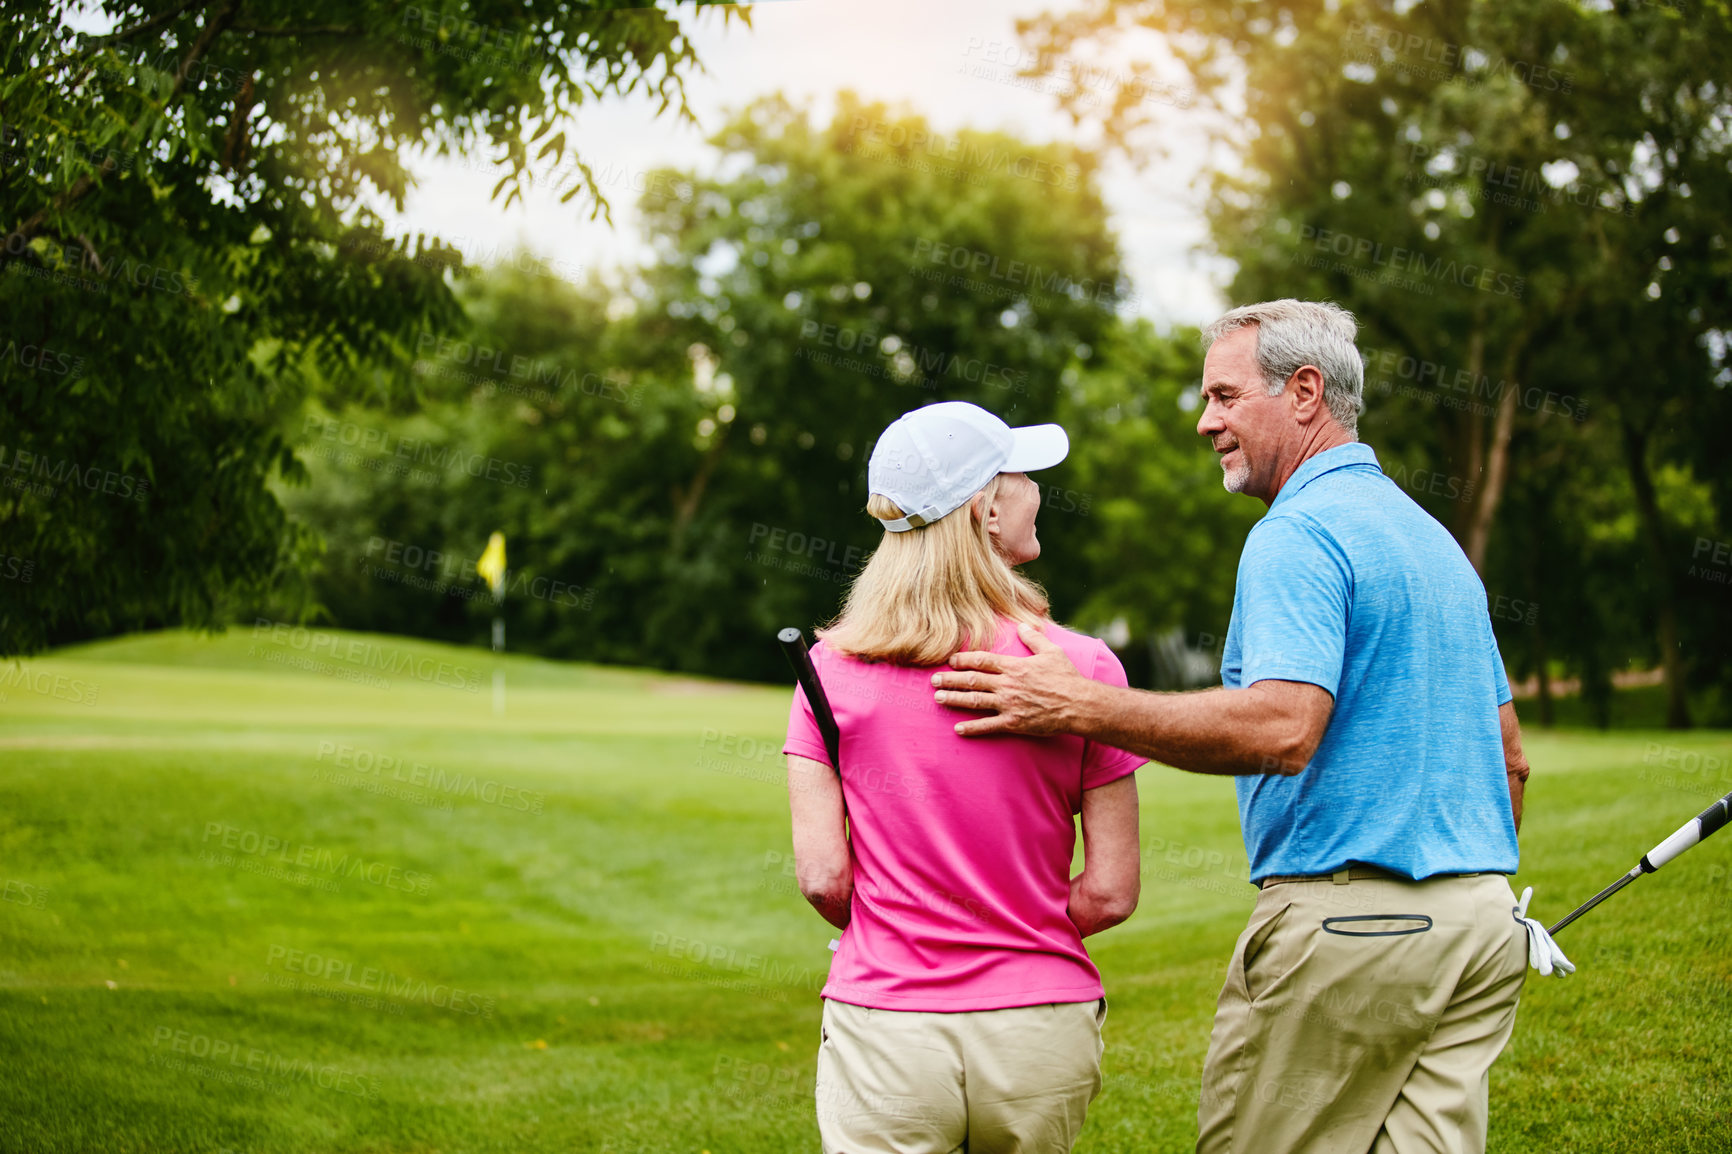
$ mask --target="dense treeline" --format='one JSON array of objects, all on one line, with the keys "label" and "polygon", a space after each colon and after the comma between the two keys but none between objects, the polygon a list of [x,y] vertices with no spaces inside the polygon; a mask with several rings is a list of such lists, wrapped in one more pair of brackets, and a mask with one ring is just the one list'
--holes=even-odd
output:
[{"label": "dense treeline", "polygon": [[[724,179],[662,172],[646,202],[658,263],[624,288],[578,287],[516,271],[470,285],[465,330],[422,335],[416,373],[426,407],[397,421],[363,408],[315,416],[305,427],[316,483],[290,501],[332,543],[317,590],[340,622],[481,641],[493,609],[473,575],[473,558],[493,528],[506,531],[516,572],[504,609],[516,644],[566,656],[753,677],[780,676],[772,628],[826,620],[876,535],[863,513],[865,460],[877,431],[900,411],[937,399],[972,399],[1016,422],[1061,420],[1073,434],[1073,457],[1043,478],[1041,577],[1061,618],[1111,637],[1143,684],[1181,685],[1205,678],[1226,625],[1238,548],[1261,506],[1221,491],[1218,466],[1193,427],[1200,354],[1195,332],[1123,320],[1118,305],[1128,297],[1085,154],[975,133],[944,149],[974,157],[973,169],[926,162],[930,124],[846,98],[829,126],[816,126],[778,100],[751,106],[715,138]],[[1635,505],[1617,412],[1592,374],[1539,363],[1521,378],[1425,357],[1383,335],[1375,306],[1366,310],[1367,412],[1361,427],[1392,477],[1467,542],[1491,471],[1508,470],[1481,558],[1490,608],[1515,677],[1575,678],[1603,714],[1613,674],[1661,662],[1652,591],[1658,581]],[[1677,582],[1684,661],[1700,714],[1719,715],[1714,629],[1725,588],[1705,579]],[[1685,459],[1661,463],[1653,499],[1683,568],[1695,537],[1722,537],[1714,492]],[[1503,465],[1462,455],[1452,425],[1514,410]],[[1342,297],[1333,287],[1269,274],[1248,297],[1290,291]],[[1024,158],[1055,182],[1031,180],[993,158]],[[430,466],[446,443],[470,456]],[[1666,444],[1686,442],[1684,430],[1659,421]],[[363,452],[343,454],[340,436],[363,442]]]},{"label": "dense treeline", "polygon": [[[3,333],[0,360],[0,651],[14,653],[130,628],[294,616],[484,644],[496,610],[474,567],[491,531],[510,543],[504,614],[511,649],[744,677],[781,677],[772,629],[824,621],[874,541],[863,507],[872,437],[900,411],[938,399],[970,399],[1017,423],[1063,421],[1075,449],[1043,482],[1041,578],[1061,619],[1112,639],[1141,684],[1205,681],[1228,618],[1237,552],[1261,506],[1226,494],[1195,425],[1196,333],[1143,321],[1100,195],[1100,167],[1115,155],[1158,167],[1169,130],[1211,134],[1206,204],[1213,250],[1232,263],[1231,299],[1302,296],[1337,299],[1362,317],[1368,409],[1360,427],[1392,477],[1454,532],[1480,571],[1513,677],[1537,679],[1545,717],[1554,683],[1577,682],[1592,717],[1609,717],[1614,677],[1658,668],[1669,723],[1732,722],[1732,476],[1720,449],[1732,427],[1727,356],[1732,117],[1724,82],[1732,18],[1710,6],[1360,2],[1220,6],[1171,0],[1104,0],[1026,24],[1020,64],[1047,77],[1098,149],[936,128],[917,115],[843,94],[828,124],[772,97],[737,111],[698,170],[649,173],[640,203],[654,262],[575,283],[534,259],[480,272],[435,238],[390,241],[372,204],[402,201],[407,148],[500,152],[503,202],[552,177],[599,211],[602,191],[557,127],[578,103],[653,83],[677,116],[692,49],[668,11],[540,12],[556,31],[509,36],[525,19],[504,9],[407,16],[389,5],[334,6],[312,38],[292,29],[312,13],[219,3],[114,6],[114,34],[75,36],[50,4],[20,9],[18,36],[5,47]],[[1165,72],[1079,68],[1095,47],[1134,23],[1163,33]]]}]

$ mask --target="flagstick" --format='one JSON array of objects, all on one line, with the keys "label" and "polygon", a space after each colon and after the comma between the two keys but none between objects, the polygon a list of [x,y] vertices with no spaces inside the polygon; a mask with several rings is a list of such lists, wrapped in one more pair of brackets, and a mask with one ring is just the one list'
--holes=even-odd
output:
[{"label": "flagstick", "polygon": [[[493,712],[495,716],[503,716],[505,709],[505,678],[503,669],[499,667],[496,659],[493,675]],[[492,648],[496,655],[502,653],[504,642],[504,622],[502,616],[496,615],[493,621]]]},{"label": "flagstick", "polygon": [[508,576],[505,540],[502,531],[493,531],[486,548],[476,565],[476,573],[486,579],[495,599],[495,614],[492,633],[492,648],[495,655],[493,673],[493,712],[496,717],[504,716],[505,708],[505,678],[499,660],[504,644],[503,600]]}]

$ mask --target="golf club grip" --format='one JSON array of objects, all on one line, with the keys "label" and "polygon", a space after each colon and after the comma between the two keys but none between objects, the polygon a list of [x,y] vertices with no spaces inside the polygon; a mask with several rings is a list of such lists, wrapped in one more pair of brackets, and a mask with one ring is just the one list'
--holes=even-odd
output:
[{"label": "golf club grip", "polygon": [[839,776],[840,770],[839,747],[839,730],[826,695],[813,664],[802,632],[793,626],[779,630],[778,639],[801,687],[805,692],[820,730],[833,767]]},{"label": "golf club grip", "polygon": [[1641,859],[1642,872],[1654,872],[1727,824],[1729,816],[1732,812],[1732,793],[1728,793],[1685,824]]}]

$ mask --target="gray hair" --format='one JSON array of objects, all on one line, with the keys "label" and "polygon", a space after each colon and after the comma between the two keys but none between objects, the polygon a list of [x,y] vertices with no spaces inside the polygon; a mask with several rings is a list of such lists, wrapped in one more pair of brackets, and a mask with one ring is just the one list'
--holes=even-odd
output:
[{"label": "gray hair", "polygon": [[1356,437],[1358,415],[1363,409],[1363,362],[1355,343],[1357,323],[1352,313],[1332,303],[1283,299],[1236,307],[1202,329],[1205,350],[1216,341],[1248,325],[1257,327],[1256,362],[1272,396],[1282,392],[1288,379],[1303,365],[1318,367],[1324,379],[1324,399],[1334,420]]}]

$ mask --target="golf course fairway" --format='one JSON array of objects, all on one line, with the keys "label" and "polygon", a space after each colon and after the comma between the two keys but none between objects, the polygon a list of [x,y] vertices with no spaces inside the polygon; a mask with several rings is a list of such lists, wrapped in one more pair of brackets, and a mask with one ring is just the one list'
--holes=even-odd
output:
[{"label": "golf course fairway", "polygon": [[[817,1150],[812,1085],[829,930],[794,888],[780,746],[791,690],[506,656],[506,712],[495,716],[489,653],[395,637],[264,625],[210,637],[178,632],[129,636],[2,667],[0,688],[0,1149],[33,1152],[757,1152]],[[1726,1151],[1732,1123],[1732,833],[1631,886],[1559,937],[1581,972],[1563,980],[1530,974],[1512,1042],[1492,1074],[1492,1152]],[[1231,784],[1151,766],[1140,771],[1144,883],[1137,914],[1089,943],[1109,991],[1105,1082],[1077,1149],[1094,1153],[1191,1150],[1202,1061],[1226,960],[1251,904]],[[1516,887],[1536,886],[1532,913],[1549,924],[1589,897],[1732,784],[1732,734],[1528,729],[1532,765]],[[1375,1013],[1375,1007],[1319,1005],[1329,1014]]]}]

